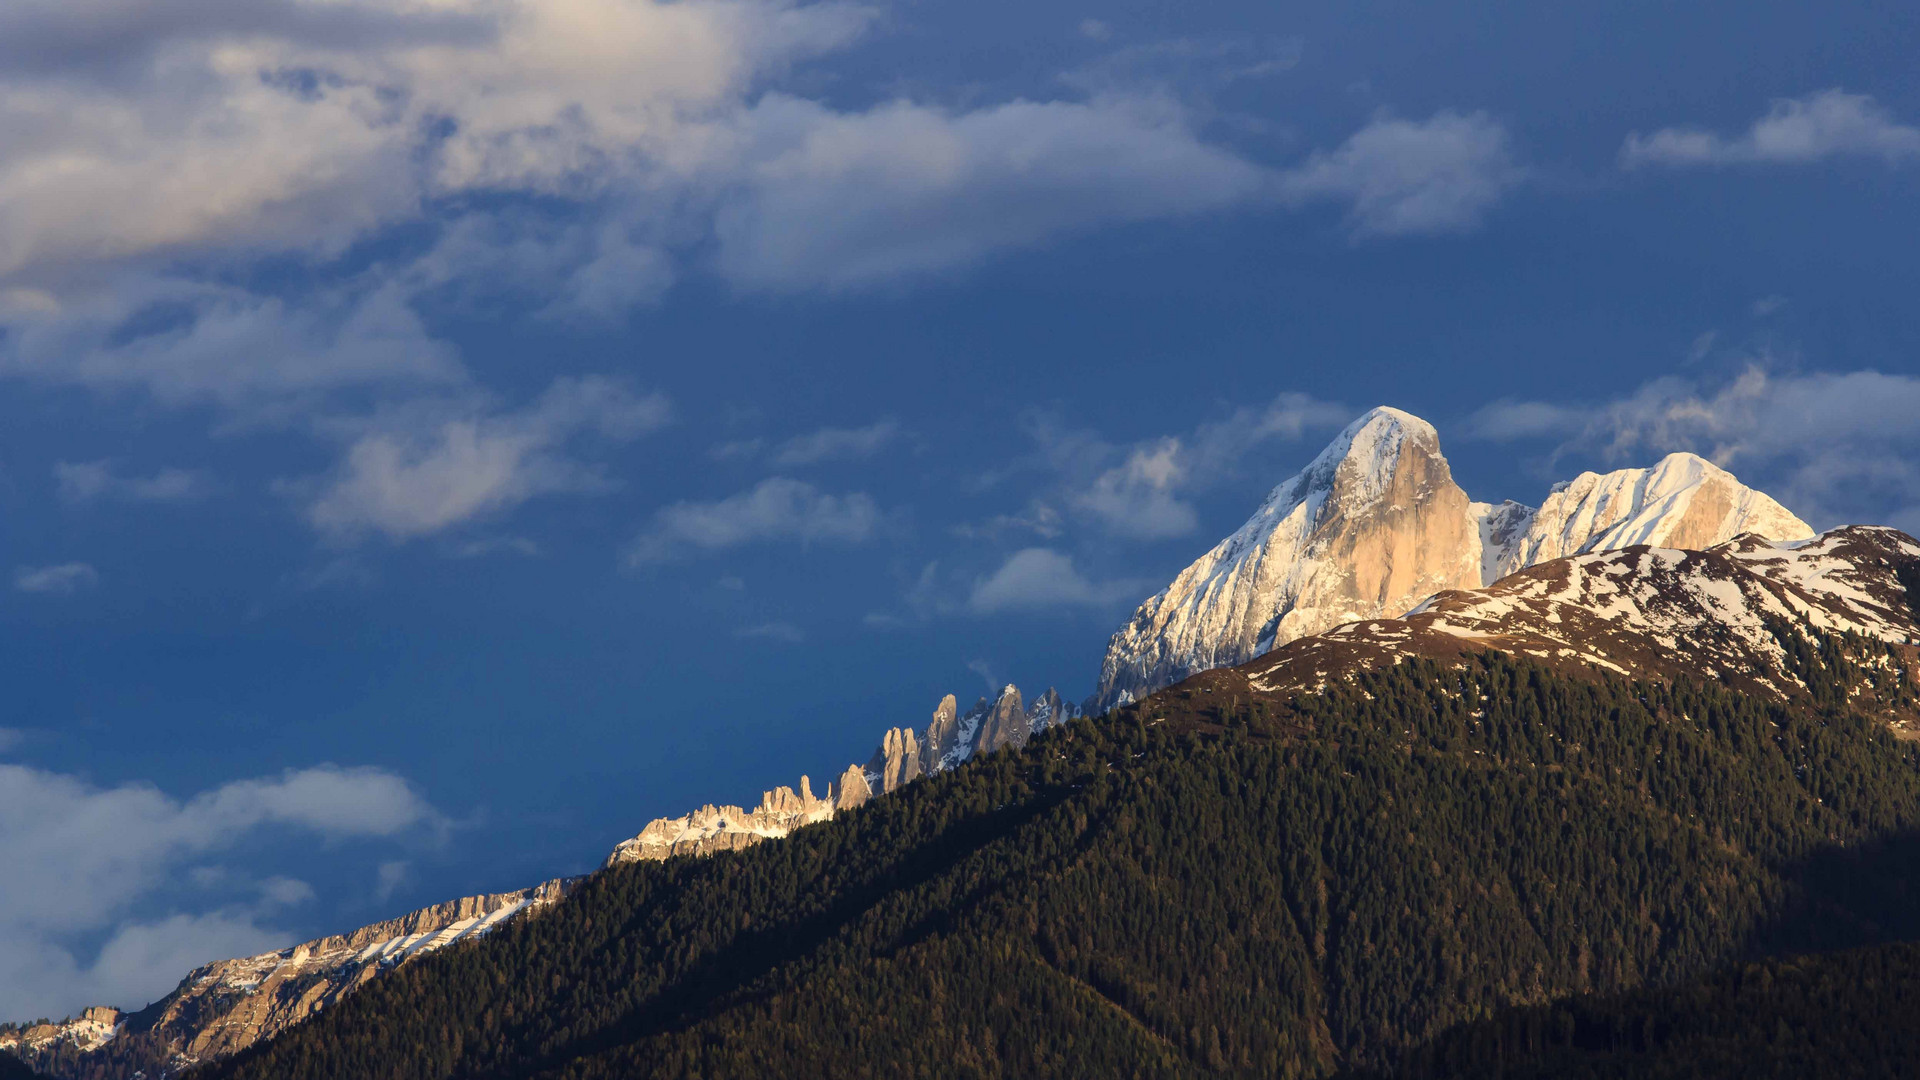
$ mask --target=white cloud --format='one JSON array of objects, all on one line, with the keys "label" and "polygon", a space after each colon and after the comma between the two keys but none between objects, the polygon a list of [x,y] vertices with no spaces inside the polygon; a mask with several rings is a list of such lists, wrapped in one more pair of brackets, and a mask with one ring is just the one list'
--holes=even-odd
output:
[{"label": "white cloud", "polygon": [[356,436],[339,471],[306,510],[312,525],[335,538],[351,539],[375,530],[397,541],[427,535],[548,493],[597,490],[607,483],[598,472],[561,454],[566,443],[580,434],[594,433],[610,440],[628,440],[667,422],[670,406],[660,395],[637,395],[609,379],[558,379],[535,404],[520,412],[441,419],[422,428],[378,429]]},{"label": "white cloud", "polygon": [[163,468],[150,477],[115,475],[111,462],[103,461],[77,463],[61,462],[53,467],[59,497],[64,502],[75,505],[104,500],[132,502],[184,502],[204,497],[210,491],[211,483],[204,473],[176,468]]},{"label": "white cloud", "polygon": [[525,537],[513,536],[503,536],[472,540],[457,545],[450,550],[453,557],[465,559],[507,554],[531,558],[538,557],[544,552],[538,542]]},{"label": "white cloud", "polygon": [[0,322],[9,332],[0,345],[0,373],[112,390],[138,388],[171,406],[211,402],[254,415],[354,386],[418,389],[461,384],[467,377],[450,346],[433,339],[397,284],[377,281],[307,294],[296,304],[223,286],[145,275],[120,275],[107,282],[68,290],[45,306],[0,308]]},{"label": "white cloud", "polygon": [[744,287],[777,291],[833,290],[893,285],[926,274],[973,265],[988,256],[1094,226],[1206,212],[1255,199],[1267,186],[1264,170],[1196,138],[1181,111],[1163,100],[1111,97],[1083,103],[1019,101],[957,113],[901,100],[858,113],[836,113],[810,101],[770,95],[741,117],[739,135],[747,149],[715,217],[720,272]]},{"label": "white cloud", "polygon": [[[325,838],[388,837],[443,825],[443,820],[404,780],[384,771],[323,766],[224,785],[183,801],[143,783],[101,788],[73,777],[12,764],[0,764],[0,862],[9,868],[0,878],[0,1016],[66,1015],[89,1003],[137,1006],[161,995],[195,964],[285,944],[285,935],[260,926],[256,919],[283,905],[303,902],[311,892],[291,879],[272,879],[247,887],[259,902],[142,921],[127,918],[139,900],[185,872],[187,861],[223,849],[266,827],[293,828]],[[91,960],[79,955],[77,943],[105,931],[106,943]]]},{"label": "white cloud", "polygon": [[16,570],[14,580],[16,589],[23,592],[56,595],[67,595],[99,584],[99,573],[90,565],[79,561],[64,564],[36,567],[21,567]]},{"label": "white cloud", "polygon": [[997,571],[975,583],[968,600],[968,607],[977,614],[993,614],[1007,611],[1089,606],[1105,608],[1137,595],[1141,587],[1136,581],[1119,581],[1099,583],[1090,581],[1077,570],[1070,556],[1047,548],[1029,548],[1013,553]]},{"label": "white cloud", "polygon": [[1073,506],[1098,518],[1116,533],[1149,539],[1188,535],[1198,527],[1195,509],[1173,496],[1186,474],[1181,460],[1183,447],[1178,439],[1169,438],[1134,448],[1122,464],[1101,474],[1088,489],[1074,496]]},{"label": "white cloud", "polygon": [[1486,213],[1526,177],[1526,170],[1517,163],[1505,128],[1484,113],[1459,114],[1445,110],[1420,123],[1381,115],[1332,152],[1316,152],[1302,165],[1283,174],[1277,183],[1282,198],[1295,205],[1328,198],[1351,203],[1350,221],[1357,236],[1390,236],[1462,232],[1477,226]]},{"label": "white cloud", "polygon": [[374,894],[376,901],[385,903],[405,884],[410,874],[411,864],[403,859],[383,862],[377,867]]},{"label": "white cloud", "polygon": [[[676,278],[675,259],[718,236],[718,269],[746,288],[854,288],[945,269],[1091,225],[1209,210],[1257,195],[1262,170],[1198,139],[1170,102],[1115,93],[1084,102],[1011,102],[958,111],[903,100],[846,112],[767,89],[792,64],[848,47],[876,17],[873,8],[834,0],[451,0],[402,7],[365,0],[181,0],[133,6],[117,0],[35,1],[0,11],[1,39],[23,59],[0,66],[0,283],[12,313],[34,312],[61,337],[107,338],[85,299],[167,266],[172,289],[213,289],[192,268],[286,252],[327,260],[384,226],[446,218],[448,200],[472,194],[540,196],[577,211],[550,217],[511,204],[442,221],[439,243],[413,265],[383,272],[401,296],[444,287],[551,295],[547,313],[607,318],[655,297]],[[70,349],[64,365],[8,364],[39,377],[143,378],[176,395],[215,367],[285,369],[278,357],[246,348],[250,323],[299,317],[227,288],[225,301],[198,312],[158,347]],[[395,358],[342,347],[307,379],[373,377]],[[271,384],[277,377],[227,369],[226,378]]]},{"label": "white cloud", "polygon": [[627,552],[630,566],[668,560],[693,550],[717,550],[768,540],[796,540],[804,544],[820,542],[860,543],[872,538],[882,523],[882,515],[874,501],[862,492],[841,496],[822,492],[809,483],[775,476],[742,493],[714,502],[682,502],[663,508]]},{"label": "white cloud", "polygon": [[791,644],[803,643],[807,639],[804,631],[790,623],[774,621],[741,628],[735,632],[735,637],[742,639],[759,639]]},{"label": "white cloud", "polygon": [[861,428],[826,428],[788,440],[775,451],[771,460],[776,467],[787,468],[808,465],[830,460],[870,457],[893,441],[901,433],[897,421],[885,419]]},{"label": "white cloud", "polygon": [[[1076,100],[1015,100],[956,106],[904,99],[845,109],[781,91],[794,66],[850,47],[881,14],[871,6],[834,0],[153,0],[19,0],[0,12],[0,374],[112,388],[140,388],[173,405],[212,401],[252,416],[312,416],[347,388],[400,397],[466,387],[468,371],[415,312],[424,297],[490,307],[504,294],[557,318],[609,319],[657,298],[694,263],[745,289],[790,292],[894,287],[1087,229],[1282,201],[1348,200],[1362,233],[1438,232],[1470,226],[1516,179],[1502,130],[1483,116],[1442,113],[1423,123],[1382,119],[1298,169],[1278,174],[1199,134],[1198,121],[1136,63],[1150,57],[1247,75],[1282,70],[1300,55],[1298,42],[1179,41],[1129,50]],[[428,244],[424,254],[369,266],[340,256],[397,225]],[[265,258],[284,258],[308,284],[260,293],[232,285]]]},{"label": "white cloud", "polygon": [[123,22],[124,3],[37,3],[14,17],[16,33],[68,39],[75,50],[107,51],[114,40],[133,45],[108,72],[11,66],[0,91],[0,189],[10,193],[0,217],[0,274],[23,267],[217,246],[333,251],[374,225],[416,215],[425,199],[464,191],[517,189],[576,196],[644,163],[657,169],[684,151],[687,120],[736,104],[761,76],[855,39],[871,15],[843,3],[587,0],[461,0],[401,7],[360,0],[269,3],[279,17],[263,18],[247,3],[167,4],[157,13]]},{"label": "white cloud", "polygon": [[1798,98],[1774,100],[1767,114],[1754,122],[1744,135],[1729,139],[1704,129],[1679,127],[1661,129],[1649,135],[1630,133],[1621,149],[1621,162],[1629,168],[1644,165],[1689,166],[1771,163],[1792,164],[1814,162],[1837,156],[1872,157],[1891,163],[1920,158],[1920,128],[1900,123],[1871,97],[1832,88]]},{"label": "white cloud", "polygon": [[1055,539],[1064,531],[1061,513],[1045,502],[1034,500],[1023,513],[997,515],[980,524],[964,523],[953,526],[950,530],[954,535],[969,539],[996,540],[1011,533],[1031,533],[1045,539]]},{"label": "white cloud", "polygon": [[1579,430],[1590,417],[1585,410],[1543,402],[1500,399],[1481,407],[1472,414],[1467,423],[1465,433],[1468,437],[1498,442],[1547,436],[1561,436],[1570,431]]}]

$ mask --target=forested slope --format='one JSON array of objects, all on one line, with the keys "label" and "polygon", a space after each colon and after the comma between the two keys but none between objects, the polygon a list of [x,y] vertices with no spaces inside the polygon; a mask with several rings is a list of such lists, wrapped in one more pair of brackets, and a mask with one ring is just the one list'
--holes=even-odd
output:
[{"label": "forested slope", "polygon": [[1099,720],[1082,720],[775,843],[712,857],[617,867],[597,875],[546,914],[405,967],[279,1039],[196,1074],[211,1078],[749,1077],[814,1075],[892,1077],[1312,1076],[1391,1065],[1464,1023],[1574,995],[1680,985],[1769,949],[1819,936],[1821,947],[1889,939],[1907,932],[1883,903],[1883,863],[1850,852],[1920,822],[1920,758],[1879,723],[1847,714],[1839,694],[1818,708],[1767,704],[1718,688],[1567,679],[1490,654],[1457,671],[1417,659],[1321,697],[1236,699],[1180,687]]},{"label": "forested slope", "polygon": [[1688,1080],[1701,1077],[1739,1077],[1743,1080],[1807,1080],[1820,1077],[1873,1078],[1911,1077],[1920,1071],[1911,1043],[1920,1018],[1920,944],[1896,944],[1749,963],[1682,986],[1603,996],[1585,996],[1551,1006],[1514,1009],[1491,1020],[1464,1025],[1408,1055],[1394,1075],[1415,1080]]}]

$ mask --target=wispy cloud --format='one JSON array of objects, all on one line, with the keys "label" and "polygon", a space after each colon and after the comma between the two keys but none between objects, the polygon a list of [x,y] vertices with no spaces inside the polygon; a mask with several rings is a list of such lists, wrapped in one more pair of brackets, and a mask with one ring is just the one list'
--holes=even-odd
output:
[{"label": "wispy cloud", "polygon": [[744,627],[736,631],[734,637],[742,639],[760,639],[789,644],[799,644],[807,639],[804,631],[790,623],[778,621],[773,621]]},{"label": "wispy cloud", "polygon": [[1877,158],[1891,164],[1920,158],[1920,127],[1901,123],[1871,97],[1832,88],[1797,98],[1778,99],[1742,136],[1728,138],[1701,128],[1671,126],[1646,135],[1630,133],[1621,150],[1621,163],[1628,168],[1650,165],[1691,166],[1758,164],[1805,164],[1842,156]]},{"label": "wispy cloud", "polygon": [[405,415],[353,436],[342,466],[305,510],[310,523],[333,539],[351,540],[373,531],[398,541],[428,535],[549,493],[603,490],[609,482],[593,468],[566,456],[561,449],[579,434],[592,434],[614,441],[627,441],[666,424],[671,412],[664,396],[636,394],[612,379],[558,379],[539,400],[520,412],[462,416],[420,424],[415,415]]},{"label": "wispy cloud", "polygon": [[1182,443],[1178,439],[1167,438],[1133,449],[1122,464],[1099,475],[1089,487],[1073,496],[1072,506],[1103,521],[1113,532],[1148,539],[1188,535],[1197,528],[1198,520],[1194,509],[1174,494],[1186,476]]},{"label": "wispy cloud", "polygon": [[63,564],[35,567],[20,567],[15,572],[14,583],[17,590],[28,593],[56,595],[67,595],[99,584],[100,574],[89,564],[78,561]]},{"label": "wispy cloud", "polygon": [[901,434],[898,422],[891,419],[883,419],[865,427],[855,428],[826,428],[788,440],[774,451],[771,461],[778,468],[793,468],[832,460],[864,458],[873,455],[895,440]]},{"label": "wispy cloud", "polygon": [[884,520],[878,505],[865,493],[838,495],[823,492],[807,482],[776,476],[732,497],[712,502],[682,502],[663,508],[628,550],[628,564],[636,566],[670,560],[694,551],[714,551],[757,542],[785,540],[809,544],[822,542],[859,543],[873,538]]},{"label": "wispy cloud", "polygon": [[1136,581],[1095,582],[1082,575],[1069,555],[1048,548],[1029,548],[1014,553],[997,570],[975,582],[968,599],[968,609],[978,614],[995,614],[1009,611],[1088,607],[1109,607],[1137,596],[1143,587]]},{"label": "wispy cloud", "polygon": [[1099,226],[1183,216],[1247,204],[1263,196],[1265,171],[1231,151],[1200,140],[1182,109],[1162,98],[1108,96],[1088,101],[1016,101],[959,113],[899,100],[859,113],[837,113],[805,100],[769,96],[742,118],[741,131],[764,150],[738,170],[737,188],[720,204],[714,222],[719,272],[745,288],[781,292],[899,287],[901,282],[978,264],[986,258]]},{"label": "wispy cloud", "polygon": [[1526,178],[1527,170],[1519,164],[1505,128],[1485,113],[1460,114],[1444,110],[1422,122],[1381,115],[1333,151],[1315,153],[1304,164],[1280,175],[1277,186],[1283,200],[1297,204],[1328,199],[1350,203],[1352,229],[1359,238],[1464,232],[1477,226],[1491,209]]},{"label": "wispy cloud", "polygon": [[164,468],[150,476],[122,476],[115,473],[111,462],[57,463],[53,470],[60,499],[72,506],[105,500],[131,502],[181,502],[199,499],[210,493],[213,483],[204,473],[176,468]]}]

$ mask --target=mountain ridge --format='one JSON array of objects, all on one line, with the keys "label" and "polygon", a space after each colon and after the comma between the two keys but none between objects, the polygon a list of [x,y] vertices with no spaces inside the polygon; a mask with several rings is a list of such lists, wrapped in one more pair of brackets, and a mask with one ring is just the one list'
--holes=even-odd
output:
[{"label": "mountain ridge", "polygon": [[[1903,679],[1920,674],[1910,649],[1920,630],[1890,605],[1902,582],[1869,573],[1877,612],[1865,612],[1847,590],[1871,560],[1920,582],[1920,546],[1891,530],[1841,530],[1799,545],[1742,539],[1739,551],[1676,561],[1632,540],[1689,543],[1713,536],[1715,551],[1755,525],[1769,532],[1812,533],[1797,517],[1702,458],[1677,453],[1648,468],[1584,474],[1554,487],[1540,507],[1472,502],[1454,481],[1432,425],[1399,409],[1380,408],[1361,416],[1293,478],[1275,487],[1251,519],[1141,607],[1182,617],[1183,638],[1130,684],[1148,692],[1155,681],[1207,672],[1195,686],[1208,691],[1223,680],[1248,693],[1312,693],[1327,689],[1322,668],[1364,669],[1395,666],[1409,659],[1453,661],[1477,648],[1501,647],[1544,664],[1568,661],[1556,653],[1571,648],[1586,671],[1671,679],[1685,665],[1621,664],[1619,656],[1579,655],[1559,626],[1594,599],[1558,598],[1526,616],[1493,587],[1545,565],[1578,568],[1581,583],[1607,580],[1609,566],[1656,577],[1669,562],[1693,575],[1662,602],[1694,605],[1688,640],[1716,644],[1703,603],[1730,580],[1743,597],[1771,596],[1794,633],[1856,634],[1901,645],[1869,659]],[[606,866],[744,849],[829,820],[883,795],[1030,739],[1081,715],[1053,689],[1028,701],[1011,684],[962,713],[953,695],[944,696],[924,728],[890,727],[868,763],[851,765],[817,798],[805,776],[798,787],[768,790],[755,809],[710,805],[678,818],[659,818],[610,853]],[[1751,684],[1762,693],[1792,696],[1795,660],[1742,623],[1741,646],[1719,659],[1767,664],[1771,682]],[[1642,658],[1681,644],[1654,631],[1648,609],[1620,612],[1625,628],[1588,620],[1589,643],[1631,640]],[[228,1024],[252,1037],[224,1043],[214,1056],[240,1049],[287,1027],[392,965],[355,967],[350,986],[308,999],[315,1004],[278,1026]],[[1761,564],[1806,562],[1796,550],[1822,555],[1827,538],[1846,548],[1831,565],[1784,585]],[[1125,628],[1110,643],[1100,685],[1119,701],[1133,698],[1115,675],[1130,661],[1114,659]],[[78,1046],[82,1035],[108,1046],[115,1036],[75,1028],[53,1039]],[[1898,734],[1912,730],[1898,700],[1882,710]],[[1879,695],[1871,670],[1853,689]],[[1571,547],[1579,550],[1553,560],[1542,555]],[[1625,550],[1616,560],[1595,551]]]}]

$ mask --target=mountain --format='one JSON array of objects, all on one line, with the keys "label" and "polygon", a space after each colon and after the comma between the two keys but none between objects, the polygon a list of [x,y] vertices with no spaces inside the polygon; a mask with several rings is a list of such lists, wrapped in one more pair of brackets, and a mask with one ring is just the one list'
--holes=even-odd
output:
[{"label": "mountain", "polygon": [[[772,843],[703,858],[629,863],[598,873],[545,915],[394,972],[310,1021],[204,1072],[205,1080],[407,1080],[653,1077],[1323,1077],[1343,1069],[1387,1069],[1472,1021],[1581,997],[1694,985],[1724,995],[1723,973],[1817,935],[1836,948],[1920,937],[1920,909],[1910,903],[1915,848],[1886,845],[1920,826],[1920,747],[1846,706],[1848,693],[1787,701],[1690,679],[1636,681],[1486,651],[1357,669],[1315,694],[1261,690],[1243,668],[1238,694],[1211,692],[1215,672],[1099,719],[1073,721]],[[1862,640],[1781,629],[1806,658],[1806,685],[1843,684]]]},{"label": "mountain", "polygon": [[1345,429],[1300,473],[1274,489],[1246,524],[1187,567],[1167,587],[1143,603],[1109,642],[1095,699],[1096,711],[1120,705],[1203,670],[1240,664],[1284,644],[1357,620],[1397,617],[1436,592],[1479,588],[1532,565],[1569,555],[1646,544],[1706,548],[1748,532],[1783,541],[1810,537],[1813,530],[1769,497],[1740,485],[1732,475],[1693,454],[1673,454],[1654,467],[1581,476],[1554,489],[1538,511],[1511,501],[1498,506],[1473,502],[1454,481],[1433,426],[1401,410],[1374,408]]},{"label": "mountain", "polygon": [[[1155,702],[1229,699],[1265,718],[1403,664],[1436,663],[1457,671],[1490,648],[1576,682],[1625,677],[1674,685],[1704,679],[1795,708],[1851,708],[1913,735],[1918,546],[1894,531],[1855,527],[1809,541],[1811,530],[1774,501],[1697,456],[1674,454],[1651,468],[1583,475],[1555,487],[1541,506],[1475,503],[1455,484],[1433,427],[1407,413],[1383,407],[1356,420],[1298,475],[1275,489],[1251,520],[1150,599],[1110,643],[1098,697],[1120,705],[1200,671],[1205,673]],[[174,995],[127,1020],[82,1019],[0,1039],[59,1077],[130,1077],[137,1071],[221,1058],[283,1030],[412,956],[492,926],[457,904],[406,931],[369,928],[347,937],[368,945],[427,934],[372,963],[340,945],[226,961],[194,973]],[[737,851],[827,824],[984,755],[1018,754],[1032,739],[1081,715],[1052,688],[1029,701],[1008,685],[961,713],[952,694],[941,700],[924,729],[890,727],[867,763],[850,765],[820,798],[803,776],[798,789],[774,788],[752,810],[712,804],[677,818],[660,818],[611,852],[607,867]]]},{"label": "mountain", "polygon": [[1525,529],[1499,547],[1487,584],[1532,565],[1571,555],[1641,545],[1692,550],[1705,549],[1747,532],[1778,541],[1809,538],[1813,530],[1770,497],[1741,485],[1731,474],[1694,454],[1672,454],[1650,469],[1626,469],[1604,474],[1584,473],[1572,481],[1556,484],[1538,511],[1531,512]]},{"label": "mountain", "polygon": [[228,1057],[304,1021],[380,975],[436,951],[489,934],[509,922],[558,902],[574,882],[556,879],[530,889],[465,898],[424,908],[396,918],[274,952],[207,964],[189,973],[172,993],[137,1013],[125,1014],[115,1008],[87,1008],[79,1018],[0,1033],[0,1047],[50,1076],[79,1079],[170,1075],[200,1063]]},{"label": "mountain", "polygon": [[1356,619],[1401,612],[1442,589],[1476,587],[1481,584],[1480,514],[1453,480],[1433,427],[1402,411],[1378,407],[1350,425],[1300,473],[1274,489],[1247,523],[1180,573],[1171,584],[1143,604],[1109,644],[1096,697],[1102,708],[1125,703],[1202,670],[1244,662],[1282,643]]}]

